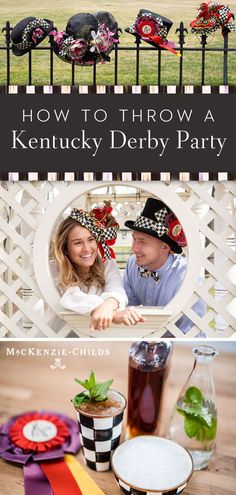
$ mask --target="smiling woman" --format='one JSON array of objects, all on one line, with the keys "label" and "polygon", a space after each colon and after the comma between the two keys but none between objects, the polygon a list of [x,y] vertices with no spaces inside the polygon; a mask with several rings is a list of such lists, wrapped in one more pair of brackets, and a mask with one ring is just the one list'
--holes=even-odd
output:
[{"label": "smiling woman", "polygon": [[124,311],[127,300],[118,266],[115,260],[115,254],[111,247],[115,242],[119,225],[111,214],[112,208],[109,202],[105,202],[103,207],[95,208],[90,212],[74,208],[68,218],[60,224],[54,240],[54,254],[57,264],[57,269],[59,273],[58,286],[62,296],[59,302],[63,308],[68,309],[83,315],[91,315],[91,329],[100,330],[108,328],[112,322],[117,322],[131,325],[144,320],[136,310],[131,309]]}]

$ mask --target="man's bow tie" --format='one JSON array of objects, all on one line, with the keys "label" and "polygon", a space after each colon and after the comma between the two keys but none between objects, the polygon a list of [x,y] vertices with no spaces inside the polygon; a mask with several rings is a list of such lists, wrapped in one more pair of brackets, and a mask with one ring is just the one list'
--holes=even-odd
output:
[{"label": "man's bow tie", "polygon": [[158,272],[151,271],[146,268],[142,266],[141,265],[138,269],[140,276],[143,277],[147,278],[149,277],[153,278],[156,282],[158,282],[160,278],[159,277]]}]

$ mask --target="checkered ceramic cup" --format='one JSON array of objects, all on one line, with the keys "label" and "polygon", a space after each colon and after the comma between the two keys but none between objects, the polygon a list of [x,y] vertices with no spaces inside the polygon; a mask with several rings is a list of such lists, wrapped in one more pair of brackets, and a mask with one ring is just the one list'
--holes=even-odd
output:
[{"label": "checkered ceramic cup", "polygon": [[119,402],[120,407],[116,407],[114,413],[99,414],[82,411],[78,406],[76,409],[77,418],[79,423],[80,437],[83,452],[86,463],[91,469],[99,471],[108,471],[111,467],[111,456],[113,452],[119,444],[122,426],[124,410],[126,406],[126,400],[124,396],[118,392],[110,390],[108,394],[108,399]]},{"label": "checkered ceramic cup", "polygon": [[193,472],[193,462],[189,453],[181,446],[169,440],[155,436],[145,435],[141,435],[133,438],[121,444],[116,450],[112,458],[112,466],[116,481],[123,495],[179,495],[184,491]]}]

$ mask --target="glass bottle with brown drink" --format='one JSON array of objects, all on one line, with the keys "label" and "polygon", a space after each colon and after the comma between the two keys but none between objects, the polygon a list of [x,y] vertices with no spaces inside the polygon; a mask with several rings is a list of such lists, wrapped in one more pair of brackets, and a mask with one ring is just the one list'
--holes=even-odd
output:
[{"label": "glass bottle with brown drink", "polygon": [[130,349],[129,360],[128,383],[128,406],[127,429],[126,437],[130,438],[137,435],[144,434],[160,433],[160,419],[164,387],[169,368],[169,363],[172,347],[172,342],[148,342],[143,341],[133,343]]}]

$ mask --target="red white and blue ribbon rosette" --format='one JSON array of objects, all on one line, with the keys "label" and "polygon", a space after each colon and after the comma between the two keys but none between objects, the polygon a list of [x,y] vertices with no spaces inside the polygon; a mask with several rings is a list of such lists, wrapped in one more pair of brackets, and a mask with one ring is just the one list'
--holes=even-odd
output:
[{"label": "red white and blue ribbon rosette", "polygon": [[64,458],[65,454],[76,454],[80,447],[79,433],[78,424],[63,414],[47,411],[34,411],[13,417],[0,427],[0,458],[23,466],[24,478],[25,495],[68,495],[81,495],[81,491],[68,466]]}]

